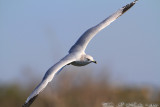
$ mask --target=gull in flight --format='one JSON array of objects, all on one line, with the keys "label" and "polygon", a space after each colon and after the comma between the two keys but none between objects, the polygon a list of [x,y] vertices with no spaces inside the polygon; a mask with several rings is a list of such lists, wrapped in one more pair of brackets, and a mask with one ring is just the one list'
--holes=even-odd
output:
[{"label": "gull in flight", "polygon": [[69,51],[69,54],[67,55],[54,65],[50,68],[48,70],[45,74],[41,82],[40,83],[34,90],[27,99],[22,107],[29,107],[33,102],[40,92],[42,92],[49,82],[52,80],[56,73],[60,72],[66,65],[71,65],[69,64],[76,66],[84,66],[91,63],[96,63],[96,62],[93,58],[93,57],[85,53],[85,50],[87,46],[90,41],[96,34],[107,26],[123,14],[135,4],[138,0],[136,0],[132,2],[121,8],[104,20],[97,25],[89,29],[85,32],[84,33],[71,48]]}]

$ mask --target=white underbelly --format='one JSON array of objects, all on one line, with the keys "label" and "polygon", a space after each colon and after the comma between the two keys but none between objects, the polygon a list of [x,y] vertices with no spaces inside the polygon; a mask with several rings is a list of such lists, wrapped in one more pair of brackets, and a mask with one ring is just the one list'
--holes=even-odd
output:
[{"label": "white underbelly", "polygon": [[71,63],[72,65],[77,66],[84,66],[88,64],[89,64],[89,62],[79,61],[75,61]]}]

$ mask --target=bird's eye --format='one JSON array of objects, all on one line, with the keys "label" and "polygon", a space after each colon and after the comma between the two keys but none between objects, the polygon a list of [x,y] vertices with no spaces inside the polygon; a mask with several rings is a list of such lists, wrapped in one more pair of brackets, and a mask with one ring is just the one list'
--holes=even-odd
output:
[{"label": "bird's eye", "polygon": [[87,58],[87,61],[89,61],[91,60]]}]

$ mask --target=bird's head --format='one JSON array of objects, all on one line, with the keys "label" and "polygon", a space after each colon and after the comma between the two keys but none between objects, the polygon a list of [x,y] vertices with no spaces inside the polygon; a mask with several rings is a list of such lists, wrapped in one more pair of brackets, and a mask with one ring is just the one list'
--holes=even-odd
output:
[{"label": "bird's head", "polygon": [[85,59],[84,60],[89,63],[93,63],[97,64],[97,63],[93,58],[93,57],[89,55],[85,55]]}]

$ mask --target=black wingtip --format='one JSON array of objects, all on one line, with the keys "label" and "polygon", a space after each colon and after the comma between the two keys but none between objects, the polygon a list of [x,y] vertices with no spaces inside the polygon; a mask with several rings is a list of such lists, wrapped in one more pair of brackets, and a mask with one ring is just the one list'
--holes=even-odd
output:
[{"label": "black wingtip", "polygon": [[29,107],[34,101],[36,99],[38,95],[37,95],[32,98],[26,103],[21,106],[23,107]]},{"label": "black wingtip", "polygon": [[132,3],[128,4],[125,6],[123,8],[122,15],[124,13],[134,5],[138,0],[133,1]]}]

